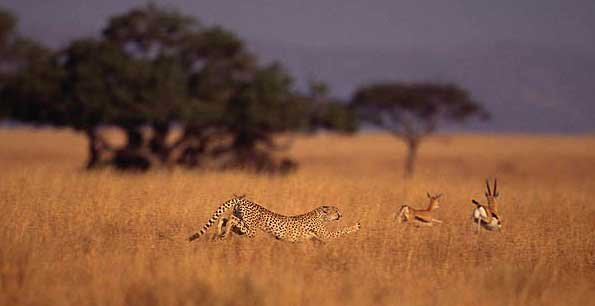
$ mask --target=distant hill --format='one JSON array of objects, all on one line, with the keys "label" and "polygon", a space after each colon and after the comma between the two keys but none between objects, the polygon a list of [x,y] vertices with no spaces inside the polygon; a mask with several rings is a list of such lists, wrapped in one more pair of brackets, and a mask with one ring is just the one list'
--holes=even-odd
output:
[{"label": "distant hill", "polygon": [[500,43],[489,46],[465,46],[433,48],[387,47],[364,48],[360,47],[310,47],[258,42],[251,41],[251,47],[266,60],[281,60],[299,81],[299,86],[304,86],[306,81],[311,78],[328,82],[334,95],[345,98],[350,96],[355,87],[368,82],[383,80],[427,80],[456,82],[469,89],[476,98],[484,102],[493,115],[493,120],[485,123],[475,123],[470,126],[473,130],[505,132],[521,132],[588,133],[595,132],[595,53],[577,48],[550,47]]}]

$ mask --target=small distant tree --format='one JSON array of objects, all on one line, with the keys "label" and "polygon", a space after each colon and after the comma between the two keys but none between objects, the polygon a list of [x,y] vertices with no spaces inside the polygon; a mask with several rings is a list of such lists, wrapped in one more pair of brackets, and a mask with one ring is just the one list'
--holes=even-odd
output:
[{"label": "small distant tree", "polygon": [[467,91],[453,84],[425,83],[381,83],[363,87],[356,91],[352,98],[351,104],[363,121],[389,131],[395,136],[401,139],[406,143],[408,150],[405,165],[405,176],[411,176],[414,171],[414,165],[421,140],[428,135],[436,131],[440,124],[444,122],[462,123],[473,117],[488,118],[488,114],[481,104],[473,99]]}]

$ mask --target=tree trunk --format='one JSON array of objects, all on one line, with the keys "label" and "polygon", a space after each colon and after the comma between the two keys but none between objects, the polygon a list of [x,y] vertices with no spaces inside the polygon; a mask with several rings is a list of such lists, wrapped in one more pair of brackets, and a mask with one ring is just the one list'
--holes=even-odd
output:
[{"label": "tree trunk", "polygon": [[133,128],[128,128],[125,130],[127,141],[127,143],[125,147],[132,150],[138,150],[144,145],[145,141],[145,137],[137,127],[131,127]]},{"label": "tree trunk", "polygon": [[99,151],[97,131],[94,127],[85,129],[85,133],[88,139],[88,148],[89,154],[87,163],[86,168],[88,169],[92,169],[96,167],[99,160],[100,153]]},{"label": "tree trunk", "polygon": [[236,159],[236,163],[238,163],[239,167],[242,168],[246,166],[252,162],[254,162],[255,156],[256,138],[251,135],[244,133],[239,133],[234,140],[232,145],[232,149]]},{"label": "tree trunk", "polygon": [[127,137],[127,144],[116,152],[115,157],[113,161],[115,166],[119,169],[126,170],[130,170],[145,171],[156,165],[156,159],[146,143],[145,135],[136,127],[132,127],[125,130]]},{"label": "tree trunk", "polygon": [[420,140],[419,138],[408,138],[406,141],[408,149],[407,155],[405,163],[405,172],[404,174],[406,178],[409,178],[413,176],[415,168],[415,163]]},{"label": "tree trunk", "polygon": [[104,137],[100,131],[95,127],[89,127],[84,130],[85,134],[88,139],[88,149],[89,153],[86,169],[93,169],[110,162],[113,156],[115,150]]},{"label": "tree trunk", "polygon": [[199,167],[205,154],[208,145],[211,140],[207,127],[195,126],[190,125],[185,127],[184,133],[180,137],[174,144],[169,147],[166,164],[169,168],[175,164],[179,164],[190,168]]},{"label": "tree trunk", "polygon": [[168,161],[170,152],[171,151],[166,142],[170,129],[169,124],[165,123],[154,123],[153,126],[153,136],[150,142],[150,148],[153,153],[158,157],[161,162],[165,163]]}]

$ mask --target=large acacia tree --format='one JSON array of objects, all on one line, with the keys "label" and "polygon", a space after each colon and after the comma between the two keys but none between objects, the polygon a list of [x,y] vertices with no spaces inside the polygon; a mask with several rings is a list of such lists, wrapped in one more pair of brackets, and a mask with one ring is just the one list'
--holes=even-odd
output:
[{"label": "large acacia tree", "polygon": [[[85,38],[76,40],[37,64],[20,69],[9,86],[2,90],[2,95],[9,103],[13,118],[27,122],[68,126],[84,132],[89,140],[89,159],[86,167],[93,168],[105,164],[113,164],[121,168],[147,169],[156,165],[193,167],[216,164],[224,168],[241,168],[259,171],[290,170],[295,164],[290,160],[273,158],[274,152],[280,149],[275,140],[275,135],[283,132],[313,130],[315,126],[331,129],[342,129],[355,124],[342,122],[354,117],[346,114],[350,111],[333,101],[326,102],[298,93],[294,88],[289,74],[278,64],[262,65],[237,36],[221,27],[206,27],[193,18],[149,4],[112,17],[99,38]],[[115,148],[97,132],[102,126],[117,126],[127,134],[127,145]],[[182,128],[181,137],[169,142],[173,125]]]},{"label": "large acacia tree", "polygon": [[462,123],[473,117],[487,118],[488,114],[481,104],[473,99],[467,91],[453,84],[429,83],[380,83],[362,87],[355,92],[352,98],[351,105],[356,111],[362,120],[379,128],[387,130],[406,143],[408,150],[405,165],[405,176],[413,175],[415,161],[419,146],[423,138],[436,131],[441,123],[449,122]]}]

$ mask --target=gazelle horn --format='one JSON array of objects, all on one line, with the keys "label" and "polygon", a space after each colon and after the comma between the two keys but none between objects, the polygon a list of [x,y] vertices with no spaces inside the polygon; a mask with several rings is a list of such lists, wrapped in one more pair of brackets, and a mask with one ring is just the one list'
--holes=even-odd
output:
[{"label": "gazelle horn", "polygon": [[495,179],[494,182],[493,194],[494,196],[498,196],[497,189],[497,179]]},{"label": "gazelle horn", "polygon": [[487,195],[490,196],[492,195],[490,188],[489,180],[487,179],[486,179]]}]

